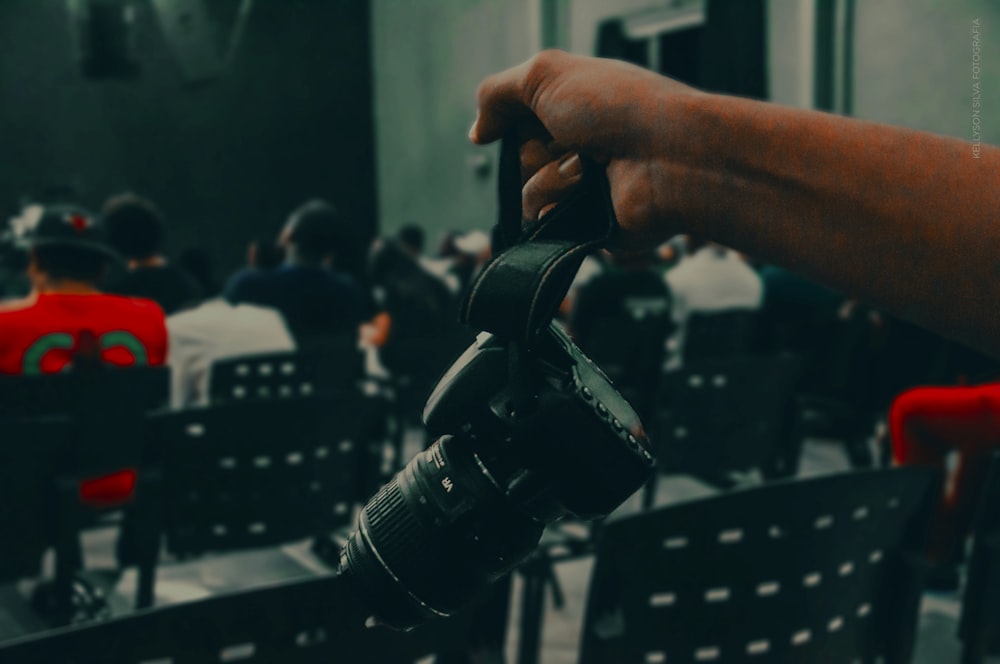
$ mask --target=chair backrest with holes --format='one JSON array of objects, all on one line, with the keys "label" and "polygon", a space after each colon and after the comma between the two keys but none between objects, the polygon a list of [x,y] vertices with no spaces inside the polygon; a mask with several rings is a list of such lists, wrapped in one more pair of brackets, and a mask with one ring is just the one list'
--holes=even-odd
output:
[{"label": "chair backrest with holes", "polygon": [[[165,484],[165,524],[168,550],[178,555],[269,545],[315,534],[320,529],[347,524],[357,492],[352,483],[360,447],[356,410],[350,400],[299,399],[231,404],[163,414],[157,418],[157,456],[163,461]],[[331,433],[331,422],[338,425],[336,435]]]},{"label": "chair backrest with holes", "polygon": [[994,454],[981,500],[974,530],[973,546],[968,565],[968,570],[963,599],[959,635],[964,644],[965,656],[962,662],[981,662],[985,655],[1000,655],[1000,631],[996,627],[1000,622],[1000,453]]},{"label": "chair backrest with holes", "polygon": [[922,574],[919,562],[938,479],[931,468],[907,468],[834,475],[814,479],[776,483],[650,511],[605,525],[591,582],[581,656],[583,663],[734,662],[752,661],[794,663],[872,661],[881,656],[888,662],[907,662],[915,632]]},{"label": "chair backrest with holes", "polygon": [[243,664],[297,664],[316,663],[343,664],[411,662],[440,648],[462,646],[469,621],[464,615],[432,622],[411,632],[397,632],[384,628],[364,628],[364,616],[357,604],[357,594],[350,591],[341,578],[333,575],[297,581],[143,611],[108,621],[45,633],[0,644],[0,660],[7,664],[92,664],[215,664],[219,662],[239,662]]},{"label": "chair backrest with holes", "polygon": [[743,470],[760,466],[774,453],[780,437],[785,411],[791,402],[801,363],[797,355],[781,354],[755,357],[748,356],[689,363],[679,370],[664,375],[653,415],[648,424],[662,470],[669,472],[686,472],[694,474],[715,474],[731,470]]},{"label": "chair backrest with holes", "polygon": [[759,311],[750,309],[736,309],[716,312],[691,314],[687,320],[684,345],[684,362],[706,359],[729,357],[757,352],[758,336]]},{"label": "chair backrest with holes", "polygon": [[281,399],[350,391],[362,371],[362,357],[355,346],[309,353],[289,352],[262,354],[224,360],[212,364],[209,389],[211,403],[216,404],[256,400]]}]

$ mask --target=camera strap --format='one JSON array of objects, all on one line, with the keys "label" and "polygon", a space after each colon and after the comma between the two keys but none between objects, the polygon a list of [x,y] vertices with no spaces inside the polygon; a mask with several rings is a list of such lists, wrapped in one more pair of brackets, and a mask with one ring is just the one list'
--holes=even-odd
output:
[{"label": "camera strap", "polygon": [[473,328],[490,332],[530,348],[541,331],[547,328],[566,294],[585,256],[603,245],[612,237],[618,226],[611,199],[610,186],[603,166],[581,156],[583,182],[539,221],[523,226],[522,187],[518,139],[510,134],[502,140],[498,176],[498,196],[499,220],[493,231],[493,257],[485,266],[469,289],[460,312],[461,321]]}]

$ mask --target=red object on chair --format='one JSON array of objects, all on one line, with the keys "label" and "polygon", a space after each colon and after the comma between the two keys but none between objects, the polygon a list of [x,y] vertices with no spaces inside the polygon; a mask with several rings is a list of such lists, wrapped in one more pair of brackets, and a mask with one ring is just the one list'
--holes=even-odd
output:
[{"label": "red object on chair", "polygon": [[895,459],[899,465],[925,465],[945,470],[947,456],[952,452],[958,452],[958,464],[945,486],[946,490],[932,520],[928,555],[934,563],[948,563],[962,550],[965,539],[971,531],[975,514],[987,477],[992,453],[1000,448],[1000,382],[974,386],[922,387],[904,392],[895,399],[889,414],[889,424]]},{"label": "red object on chair", "polygon": [[112,507],[132,500],[136,482],[137,471],[131,467],[117,472],[97,478],[80,481],[79,496],[83,503],[90,506],[103,508]]}]

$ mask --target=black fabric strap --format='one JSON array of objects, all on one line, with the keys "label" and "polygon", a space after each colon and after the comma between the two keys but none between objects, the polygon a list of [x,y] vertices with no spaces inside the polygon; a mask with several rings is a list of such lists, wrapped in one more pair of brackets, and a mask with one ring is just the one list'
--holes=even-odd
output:
[{"label": "black fabric strap", "polygon": [[469,290],[461,310],[462,322],[474,328],[488,331],[530,347],[539,333],[549,325],[585,256],[607,242],[618,228],[612,204],[609,186],[604,167],[583,157],[582,183],[539,222],[522,227],[521,181],[518,140],[508,135],[503,141],[498,176],[498,196],[499,218],[493,233],[494,255]]}]

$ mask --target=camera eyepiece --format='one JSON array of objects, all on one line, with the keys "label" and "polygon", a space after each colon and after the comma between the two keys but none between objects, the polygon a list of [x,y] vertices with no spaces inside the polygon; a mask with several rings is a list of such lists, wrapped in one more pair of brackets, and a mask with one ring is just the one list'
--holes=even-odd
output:
[{"label": "camera eyepiece", "polygon": [[381,623],[405,630],[433,617],[451,615],[497,579],[518,565],[534,550],[546,525],[564,516],[602,518],[644,484],[654,464],[637,415],[598,369],[553,325],[535,350],[517,358],[520,376],[510,375],[512,347],[485,333],[454,364],[432,394],[423,417],[430,432],[441,437],[429,448],[418,455],[367,503],[360,516],[358,527],[341,553],[340,572],[356,581],[371,612]]}]

